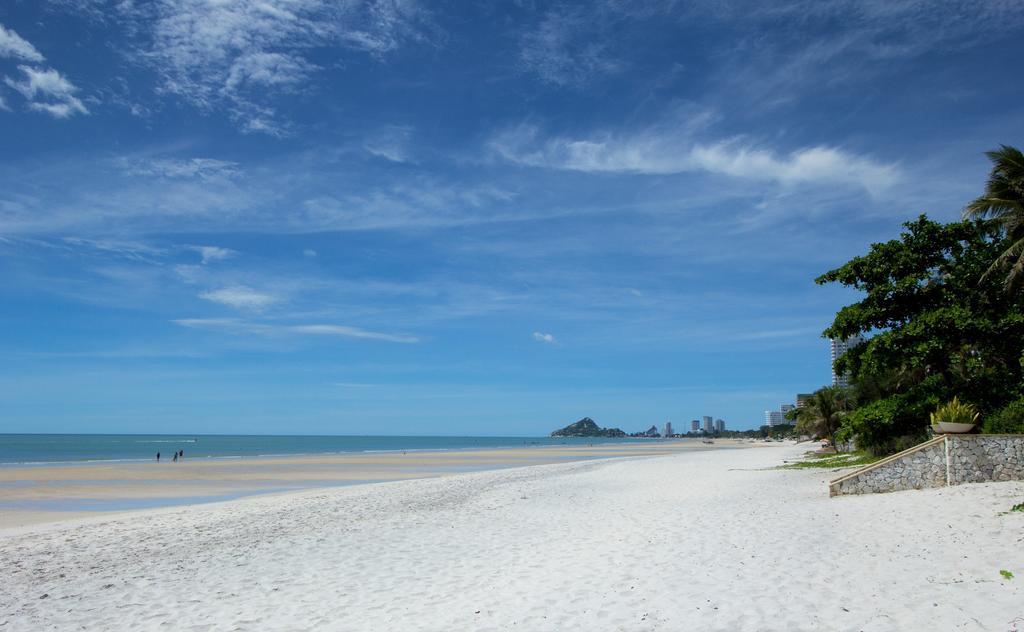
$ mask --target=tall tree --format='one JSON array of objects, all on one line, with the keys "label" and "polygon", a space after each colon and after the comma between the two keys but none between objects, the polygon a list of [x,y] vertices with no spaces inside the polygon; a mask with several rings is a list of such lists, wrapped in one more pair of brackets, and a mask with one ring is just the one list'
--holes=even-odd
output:
[{"label": "tall tree", "polygon": [[1006,237],[1006,247],[985,273],[987,275],[1009,268],[1004,285],[1007,290],[1017,290],[1024,281],[1024,153],[1014,147],[1003,145],[997,150],[986,152],[993,166],[983,194],[965,207],[964,218],[987,220],[1000,227]]},{"label": "tall tree", "polygon": [[992,276],[978,280],[1001,251],[1003,242],[994,239],[990,228],[983,222],[936,223],[923,216],[907,224],[899,239],[872,245],[869,252],[818,278],[817,283],[835,282],[862,291],[862,299],[841,309],[824,335],[843,339],[858,333],[870,335],[869,340],[845,353],[836,363],[836,370],[852,374],[860,408],[847,418],[847,424],[862,446],[886,451],[895,439],[923,432],[927,424],[927,411],[957,395],[988,413],[1022,394],[1022,355],[1024,351],[1024,293],[1003,293],[1000,280]]},{"label": "tall tree", "polygon": [[848,409],[849,400],[847,392],[839,386],[822,387],[810,396],[800,408],[796,409],[795,414],[797,422],[796,429],[798,433],[819,436],[827,436],[833,445],[838,448],[835,438],[837,432]]}]

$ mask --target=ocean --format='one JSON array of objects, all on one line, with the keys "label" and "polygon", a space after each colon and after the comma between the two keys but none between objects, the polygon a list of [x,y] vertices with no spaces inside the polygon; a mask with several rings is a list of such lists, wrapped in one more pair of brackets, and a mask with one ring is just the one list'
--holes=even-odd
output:
[{"label": "ocean", "polygon": [[181,449],[187,458],[228,458],[335,453],[439,450],[557,445],[577,445],[646,442],[650,439],[519,437],[401,436],[319,436],[297,435],[127,435],[105,434],[0,434],[0,464],[45,464],[60,463],[146,461],[155,459],[156,452],[168,457]]}]

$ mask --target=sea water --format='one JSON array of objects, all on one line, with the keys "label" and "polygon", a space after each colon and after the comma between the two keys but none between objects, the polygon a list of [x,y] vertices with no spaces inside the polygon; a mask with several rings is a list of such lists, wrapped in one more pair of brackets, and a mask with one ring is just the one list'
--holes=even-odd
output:
[{"label": "sea water", "polygon": [[151,461],[159,451],[164,458],[182,449],[186,458],[224,458],[337,453],[470,449],[539,446],[544,445],[578,445],[643,442],[650,440],[639,439],[527,437],[407,436],[322,436],[300,435],[127,435],[105,434],[0,434],[0,464],[30,464],[73,463],[93,461]]}]

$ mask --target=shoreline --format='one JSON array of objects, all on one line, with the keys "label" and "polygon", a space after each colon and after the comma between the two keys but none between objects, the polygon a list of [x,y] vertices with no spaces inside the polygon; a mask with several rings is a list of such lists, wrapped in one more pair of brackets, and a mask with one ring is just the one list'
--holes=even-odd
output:
[{"label": "shoreline", "polygon": [[143,510],[166,506],[195,505],[260,495],[369,484],[554,463],[751,447],[745,440],[724,440],[714,446],[680,439],[647,442],[582,445],[557,445],[360,452],[233,458],[187,458],[177,463],[133,462],[83,462],[66,464],[11,466],[0,468],[0,529],[65,519],[84,515]]},{"label": "shoreline", "polygon": [[[345,456],[367,454],[388,454],[403,453],[479,451],[519,449],[528,449],[623,446],[630,447],[651,442],[697,441],[697,438],[635,438],[631,441],[596,441],[588,443],[554,443],[548,444],[524,442],[520,445],[486,446],[469,446],[437,448],[372,449],[313,452],[229,455],[213,455],[189,456],[189,460],[202,461],[228,459],[253,459]],[[49,467],[85,465],[93,464],[146,463],[155,463],[154,456],[144,458],[59,460],[47,461],[0,461],[0,470],[7,467]],[[721,438],[722,442],[749,442],[749,439]]]},{"label": "shoreline", "polygon": [[[138,437],[166,437],[171,435],[155,434],[88,434],[80,435],[60,433],[41,434],[31,433],[0,433],[0,438],[71,437],[85,439],[100,437],[132,437],[131,443],[162,444],[204,447],[210,443],[225,439],[238,440],[308,440],[312,439],[362,441],[384,441],[407,440],[411,442],[439,440],[443,442],[471,441],[466,445],[444,445],[437,447],[409,447],[381,448],[351,447],[327,450],[235,453],[241,448],[221,446],[221,450],[234,451],[214,454],[198,453],[195,447],[189,449],[189,458],[196,459],[280,458],[294,457],[407,452],[420,452],[558,447],[629,446],[661,441],[693,441],[696,437],[663,438],[659,437],[537,437],[437,435],[194,435],[180,435],[181,438],[152,441],[138,441]],[[88,457],[41,460],[0,460],[0,470],[4,467],[78,465],[89,463],[153,463],[155,452],[164,451],[158,448],[142,456],[101,458]],[[204,437],[205,443],[186,437]],[[109,449],[109,446],[97,446],[95,450]],[[491,445],[485,443],[494,441],[501,442]],[[744,440],[731,438],[721,440]]]},{"label": "shoreline", "polygon": [[7,630],[83,627],[94,629],[154,629],[171,625],[181,629],[512,630],[798,630],[1021,629],[1024,625],[1024,591],[1019,580],[1000,579],[1000,568],[1024,575],[1024,514],[1001,515],[1024,491],[1024,483],[985,483],[938,489],[829,499],[825,487],[830,471],[770,469],[805,452],[807,445],[767,444],[763,446],[563,463],[253,497],[223,503],[174,507],[32,527],[3,535],[0,564],[9,569],[8,590],[0,592],[0,627]]}]

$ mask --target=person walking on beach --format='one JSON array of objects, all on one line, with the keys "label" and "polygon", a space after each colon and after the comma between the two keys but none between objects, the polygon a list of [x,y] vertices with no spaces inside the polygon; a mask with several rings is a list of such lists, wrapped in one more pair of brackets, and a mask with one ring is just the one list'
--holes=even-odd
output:
[{"label": "person walking on beach", "polygon": [[177,462],[178,458],[178,456],[177,452],[175,452],[173,457],[172,462]]},{"label": "person walking on beach", "polygon": [[182,451],[181,449],[179,452],[179,458],[183,459],[184,453],[183,449]]},{"label": "person walking on beach", "polygon": [[157,452],[156,455],[156,460],[158,464],[160,461],[160,452]]}]

